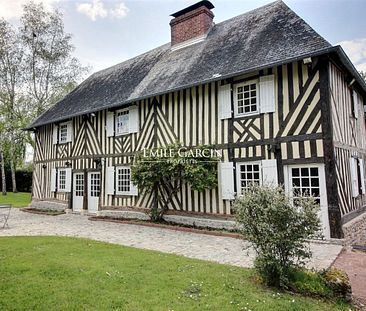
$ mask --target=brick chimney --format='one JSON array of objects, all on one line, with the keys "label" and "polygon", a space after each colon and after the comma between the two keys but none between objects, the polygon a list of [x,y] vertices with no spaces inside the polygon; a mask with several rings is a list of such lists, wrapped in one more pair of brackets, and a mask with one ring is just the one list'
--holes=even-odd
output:
[{"label": "brick chimney", "polygon": [[214,8],[213,4],[209,1],[204,0],[197,3],[175,13],[170,16],[175,17],[170,21],[171,31],[171,43],[172,49],[182,47],[204,40],[213,24],[214,13],[210,10]]}]

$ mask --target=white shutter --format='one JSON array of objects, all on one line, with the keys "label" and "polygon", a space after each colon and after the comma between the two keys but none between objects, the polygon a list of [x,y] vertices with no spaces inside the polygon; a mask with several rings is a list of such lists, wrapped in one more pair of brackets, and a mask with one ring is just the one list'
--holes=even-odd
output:
[{"label": "white shutter", "polygon": [[56,192],[56,181],[57,173],[57,169],[53,168],[51,171],[51,177],[50,184],[51,192]]},{"label": "white shutter", "polygon": [[353,107],[354,117],[357,119],[359,115],[359,108],[358,95],[356,91],[354,89],[353,92]]},{"label": "white shutter", "polygon": [[221,119],[227,119],[232,117],[231,100],[231,85],[229,84],[225,84],[227,85],[219,86],[218,93],[219,118]]},{"label": "white shutter", "polygon": [[263,184],[268,185],[276,185],[278,184],[277,167],[277,161],[274,159],[270,160],[263,160],[261,161],[262,171],[262,180]]},{"label": "white shutter", "polygon": [[58,125],[55,125],[54,123],[53,128],[53,144],[57,144],[58,142]]},{"label": "white shutter", "polygon": [[225,200],[230,200],[234,199],[234,173],[233,162],[220,162],[219,165],[219,176],[220,184],[222,199]]},{"label": "white shutter", "polygon": [[137,106],[133,106],[129,108],[129,133],[137,133],[139,130],[139,121],[138,108]]},{"label": "white shutter", "polygon": [[130,195],[135,196],[139,195],[138,194],[138,190],[137,186],[132,183],[132,182],[131,180],[130,187]]},{"label": "white shutter", "polygon": [[358,159],[360,172],[361,188],[362,194],[365,194],[366,193],[365,184],[365,180],[364,167],[364,163],[363,159],[360,158]]},{"label": "white shutter", "polygon": [[107,172],[106,181],[106,190],[107,194],[111,195],[115,194],[115,167],[113,166],[105,168],[107,169],[106,174]]},{"label": "white shutter", "polygon": [[266,113],[275,112],[275,92],[274,75],[266,75],[268,76],[264,76],[260,77],[259,86],[259,100],[260,112],[262,113]]},{"label": "white shutter", "polygon": [[115,121],[114,112],[109,112],[108,110],[107,115],[106,129],[107,137],[115,136],[114,135],[114,125]]},{"label": "white shutter", "polygon": [[67,142],[72,142],[73,138],[73,130],[72,121],[71,121],[67,123]]},{"label": "white shutter", "polygon": [[353,197],[357,197],[359,194],[358,184],[357,171],[357,166],[356,159],[352,157],[349,159],[350,165],[351,181],[352,191],[352,195]]},{"label": "white shutter", "polygon": [[71,192],[71,183],[72,173],[72,169],[70,168],[66,168],[65,170],[66,174],[65,183],[65,190],[63,191],[67,192]]}]

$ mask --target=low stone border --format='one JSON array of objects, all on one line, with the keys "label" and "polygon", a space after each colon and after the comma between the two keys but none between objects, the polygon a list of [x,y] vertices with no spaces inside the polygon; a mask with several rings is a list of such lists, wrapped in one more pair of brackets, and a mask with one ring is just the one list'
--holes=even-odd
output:
[{"label": "low stone border", "polygon": [[126,224],[141,225],[141,226],[161,228],[167,229],[175,231],[180,231],[184,232],[197,233],[215,236],[219,236],[228,237],[239,239],[244,239],[239,233],[234,233],[218,231],[214,229],[211,230],[205,229],[185,227],[178,224],[173,224],[155,223],[142,220],[125,219],[119,218],[114,218],[103,216],[93,216],[88,219],[92,221],[101,221],[117,223]]},{"label": "low stone border", "polygon": [[47,200],[32,200],[32,201],[29,206],[29,208],[34,208],[40,210],[44,209],[45,210],[50,210],[63,211],[68,208],[68,204],[64,202]]},{"label": "low stone border", "polygon": [[31,213],[36,214],[51,216],[56,216],[61,215],[66,213],[63,211],[54,210],[53,212],[48,211],[44,209],[45,210],[33,208],[21,208],[20,210],[23,212]]},{"label": "low stone border", "polygon": [[[237,229],[236,222],[232,220],[219,219],[211,217],[211,218],[206,217],[202,218],[197,216],[190,216],[174,214],[166,214],[162,217],[166,222],[171,223],[184,225],[197,228],[210,228],[215,229],[232,231]],[[148,221],[150,220],[150,217],[145,213],[137,211],[131,211],[123,210],[125,211],[109,210],[102,210],[97,213],[97,216],[107,217],[117,219],[130,219]]]}]

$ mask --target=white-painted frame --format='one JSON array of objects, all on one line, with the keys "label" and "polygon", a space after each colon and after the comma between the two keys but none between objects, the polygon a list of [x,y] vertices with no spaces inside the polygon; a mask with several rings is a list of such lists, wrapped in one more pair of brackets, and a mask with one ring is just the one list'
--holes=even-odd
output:
[{"label": "white-painted frame", "polygon": [[311,164],[302,164],[286,165],[284,166],[285,188],[287,194],[291,197],[293,197],[293,189],[291,169],[294,168],[309,168],[314,167],[318,168],[319,178],[319,188],[320,204],[320,208],[319,217],[321,221],[323,230],[323,234],[326,239],[330,239],[330,235],[329,216],[328,211],[327,192],[325,176],[325,171],[324,164],[316,163]]}]

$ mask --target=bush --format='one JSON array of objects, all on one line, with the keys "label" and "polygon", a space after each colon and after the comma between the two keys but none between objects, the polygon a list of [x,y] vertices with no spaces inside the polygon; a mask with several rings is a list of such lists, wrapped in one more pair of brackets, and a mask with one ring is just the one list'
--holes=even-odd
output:
[{"label": "bush", "polygon": [[309,271],[304,269],[295,269],[290,272],[289,277],[290,282],[289,287],[292,291],[301,294],[305,296],[313,296],[326,298],[330,298],[334,296],[333,290],[327,283],[322,274],[313,271]]},{"label": "bush", "polygon": [[350,281],[347,274],[343,271],[335,268],[330,269],[323,272],[323,276],[329,288],[330,287],[333,291],[333,293],[337,296],[344,298],[348,301],[351,301],[352,297],[352,290]]},{"label": "bush", "polygon": [[234,202],[233,206],[236,213],[236,218],[241,231],[245,238],[251,242],[257,255],[255,262],[256,269],[267,285],[282,288],[288,288],[291,282],[290,275],[294,268],[302,266],[311,256],[308,239],[319,235],[320,229],[320,221],[317,214],[319,208],[314,198],[307,196],[298,196],[295,200],[291,200],[286,194],[283,187],[251,185],[245,195],[237,198]]}]

